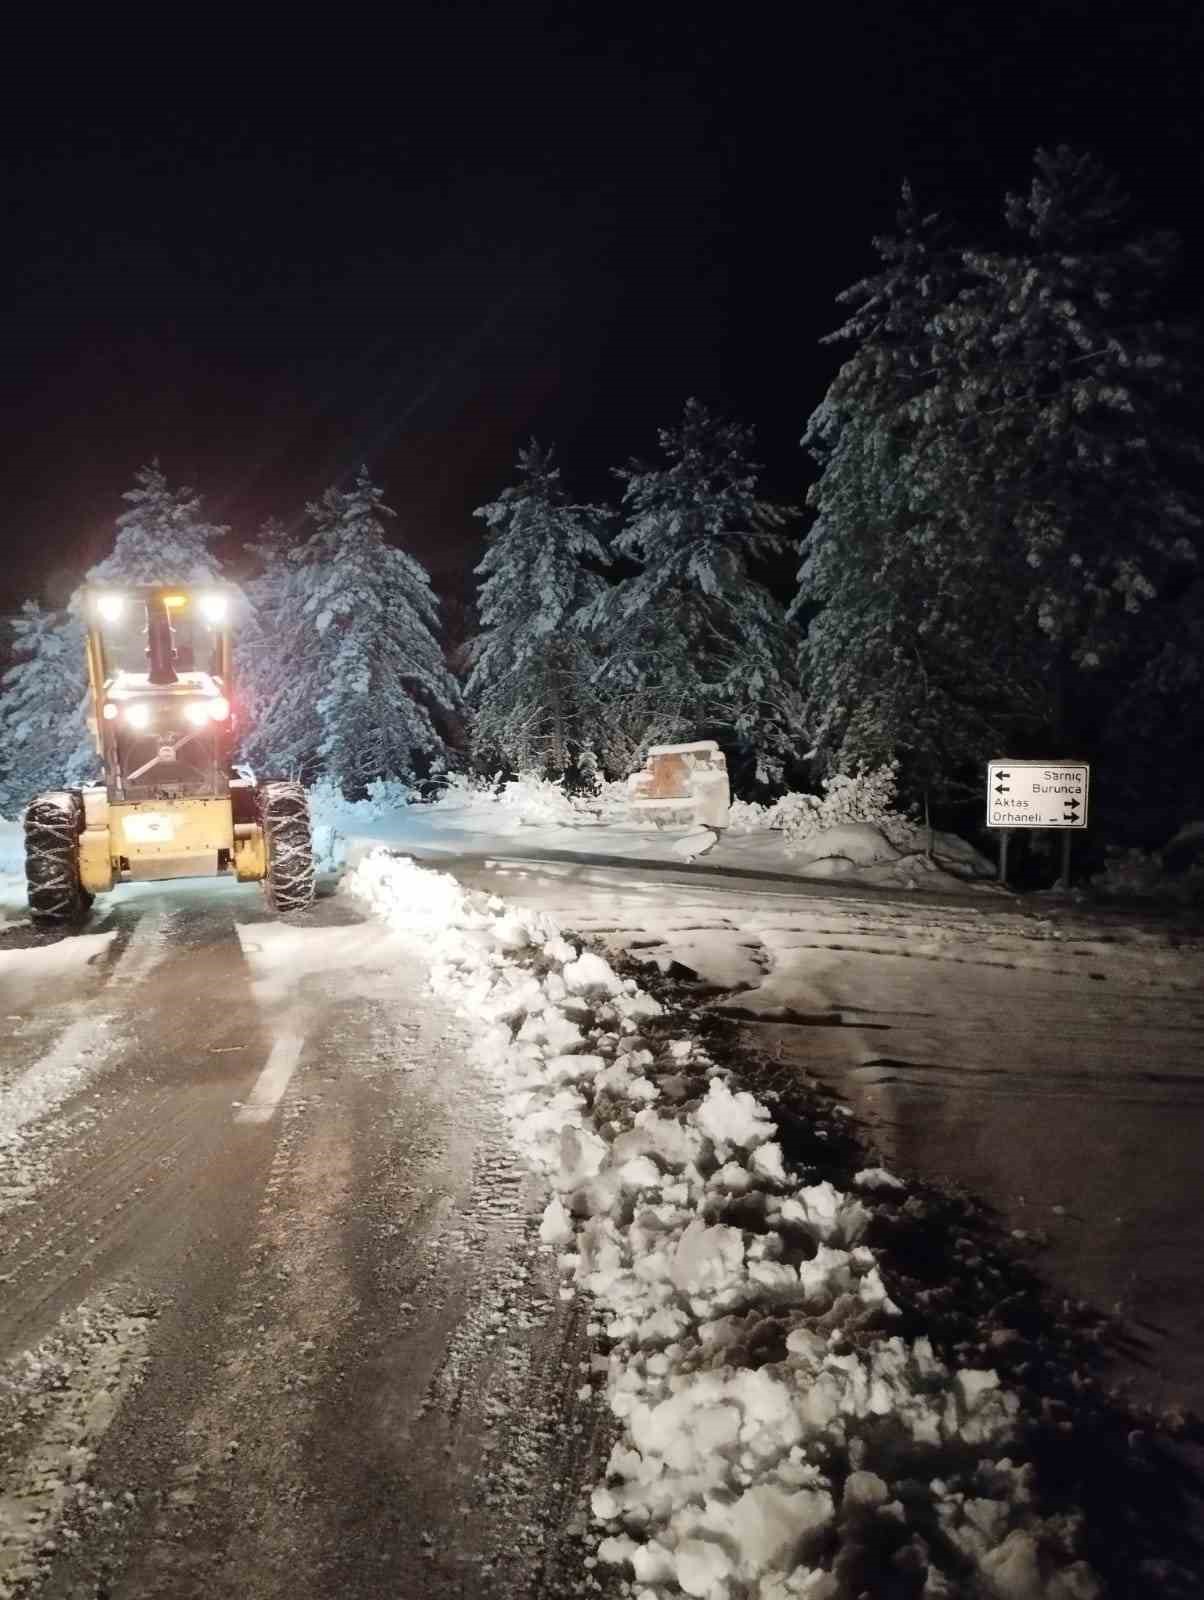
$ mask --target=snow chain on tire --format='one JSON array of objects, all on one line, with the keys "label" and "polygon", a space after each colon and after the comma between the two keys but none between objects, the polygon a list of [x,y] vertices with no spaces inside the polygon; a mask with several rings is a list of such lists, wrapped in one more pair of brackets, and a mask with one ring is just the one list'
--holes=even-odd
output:
[{"label": "snow chain on tire", "polygon": [[267,866],[265,888],[269,905],[281,914],[308,907],[314,899],[314,872],[311,828],[307,797],[303,786],[299,783],[281,781],[264,783],[258,790],[260,818],[265,838]]},{"label": "snow chain on tire", "polygon": [[83,826],[83,798],[74,791],[57,791],[37,796],[26,809],[24,823],[28,901],[33,921],[61,924],[81,920],[94,898],[82,888],[80,877],[80,836]]}]

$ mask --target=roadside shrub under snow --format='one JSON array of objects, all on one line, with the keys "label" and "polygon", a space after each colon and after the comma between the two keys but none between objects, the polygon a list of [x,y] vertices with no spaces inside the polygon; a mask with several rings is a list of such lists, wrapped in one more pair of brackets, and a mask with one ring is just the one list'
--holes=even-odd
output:
[{"label": "roadside shrub under snow", "polygon": [[768,829],[782,833],[788,840],[801,841],[826,830],[854,823],[868,823],[878,828],[888,839],[911,828],[909,820],[896,810],[897,764],[893,762],[874,769],[859,769],[852,774],[838,773],[822,781],[822,795],[790,792],[768,807],[738,800],[731,805],[731,832],[746,833]]},{"label": "roadside shrub under snow", "polygon": [[1163,851],[1145,851],[1138,849],[1109,849],[1105,868],[1090,879],[1090,886],[1102,899],[1171,903],[1182,905],[1204,905],[1204,859],[1186,862],[1185,869],[1179,872],[1168,870],[1167,856],[1171,853],[1169,847]]},{"label": "roadside shrub under snow", "polygon": [[561,780],[552,780],[530,770],[502,784],[498,780],[461,775],[450,777],[442,795],[434,802],[435,806],[459,807],[467,803],[492,805],[503,812],[515,815],[526,825],[579,825],[583,822],[625,819],[630,808],[625,782],[601,783],[595,793],[568,793]]},{"label": "roadside shrub under snow", "polygon": [[309,803],[313,828],[315,861],[320,868],[332,869],[341,864],[343,844],[347,835],[359,827],[404,808],[413,797],[409,786],[396,779],[378,779],[369,784],[365,798],[353,801],[345,797],[338,782],[330,778],[323,778],[309,789]]}]

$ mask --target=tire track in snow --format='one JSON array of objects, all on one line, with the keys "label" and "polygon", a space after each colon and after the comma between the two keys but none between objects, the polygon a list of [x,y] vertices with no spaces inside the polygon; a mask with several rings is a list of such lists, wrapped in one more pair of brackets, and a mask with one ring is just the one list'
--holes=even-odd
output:
[{"label": "tire track in snow", "polygon": [[[109,1064],[122,1038],[118,1029],[119,1008],[110,1006],[101,1014],[76,1015],[50,1047],[0,1093],[0,1216],[16,1205],[27,1203],[43,1187],[47,1177],[47,1152],[36,1149],[41,1123],[98,1075]],[[118,949],[104,985],[104,995],[123,1002],[165,957],[173,917],[161,909],[153,909],[139,917],[128,940]],[[89,1007],[89,1000],[74,1002],[73,1010]]]},{"label": "tire track in snow", "polygon": [[38,1578],[44,1558],[55,1553],[55,1535],[68,1513],[97,1517],[114,1511],[113,1504],[101,1501],[88,1482],[88,1469],[108,1426],[145,1369],[152,1318],[140,1310],[126,1311],[99,1296],[64,1315],[54,1333],[33,1350],[24,1352],[0,1369],[0,1433],[8,1447],[0,1458],[0,1600],[8,1600]]},{"label": "tire track in snow", "polygon": [[180,1105],[173,1102],[170,1116],[152,1115],[150,1122],[110,1147],[102,1146],[96,1165],[85,1169],[61,1200],[46,1200],[19,1229],[13,1228],[0,1237],[4,1270],[0,1277],[0,1346],[8,1347],[36,1334],[48,1314],[55,1315],[55,1302],[71,1294],[74,1282],[120,1254],[131,1239],[169,1213],[173,1199],[190,1180],[186,1157],[196,1144],[198,1119],[205,1105],[190,1097]]}]

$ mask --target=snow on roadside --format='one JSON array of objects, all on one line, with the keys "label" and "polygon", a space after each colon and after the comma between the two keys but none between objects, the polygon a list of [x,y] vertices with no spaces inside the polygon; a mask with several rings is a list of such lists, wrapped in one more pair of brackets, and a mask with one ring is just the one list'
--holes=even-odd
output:
[{"label": "snow on roadside", "polygon": [[631,812],[625,784],[608,784],[599,796],[567,796],[558,784],[527,776],[498,788],[461,779],[453,781],[436,801],[416,803],[393,786],[381,785],[364,800],[349,802],[327,784],[310,790],[316,855],[321,871],[336,870],[374,846],[406,849],[420,854],[543,851],[603,854],[636,862],[686,865],[705,855],[707,868],[773,873],[796,879],[832,879],[909,891],[1006,893],[995,881],[995,869],[974,847],[952,835],[936,833],[931,857],[925,830],[893,814],[887,830],[865,820],[819,827],[802,836],[771,825],[771,808],[736,802],[731,825],[720,835],[691,826],[662,829],[646,815]]},{"label": "snow on roadside", "polygon": [[15,874],[22,873],[24,868],[24,831],[21,823],[0,817],[0,874]]},{"label": "snow on roadside", "polygon": [[24,867],[24,835],[21,823],[0,817],[0,920],[23,919],[27,916],[26,889]]},{"label": "snow on roadside", "polygon": [[[34,1192],[39,1164],[26,1156],[25,1148],[32,1127],[82,1087],[103,1063],[112,1048],[109,1017],[88,1015],[71,1021],[46,1052],[8,1081],[0,1077],[0,1210]],[[0,952],[0,1004],[42,988],[60,976],[77,971],[107,950],[116,936],[112,931],[64,940],[55,945]]]},{"label": "snow on roadside", "polygon": [[420,942],[435,988],[473,1023],[478,1062],[501,1082],[514,1139],[551,1189],[540,1234],[596,1308],[592,1330],[606,1345],[606,1399],[622,1432],[593,1500],[599,1559],[631,1575],[638,1600],[686,1594],[705,1600],[829,1600],[868,1589],[874,1573],[887,1574],[927,1600],[963,1594],[1077,1600],[1099,1595],[1098,1581],[1075,1552],[1081,1531],[1073,1519],[1042,1519],[1034,1508],[1032,1470],[1017,1457],[1018,1399],[991,1370],[949,1370],[924,1336],[907,1340],[891,1330],[896,1315],[874,1252],[863,1243],[878,1193],[897,1191],[898,1180],[879,1168],[858,1175],[853,1196],[823,1180],[805,1184],[786,1165],[770,1112],[689,1038],[668,1038],[660,1004],[595,953],[575,947],[548,916],[465,891],[451,878],[377,851],[350,872],[343,887]]}]

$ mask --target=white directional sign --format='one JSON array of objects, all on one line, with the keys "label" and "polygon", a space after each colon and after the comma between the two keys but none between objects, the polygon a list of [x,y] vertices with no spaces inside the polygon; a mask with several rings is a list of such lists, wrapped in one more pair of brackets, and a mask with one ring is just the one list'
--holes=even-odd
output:
[{"label": "white directional sign", "polygon": [[1031,827],[1064,829],[1087,827],[1089,766],[1081,763],[1014,761],[999,759],[988,764],[987,826],[995,828]]}]

